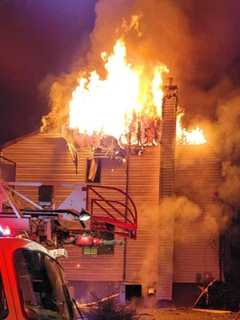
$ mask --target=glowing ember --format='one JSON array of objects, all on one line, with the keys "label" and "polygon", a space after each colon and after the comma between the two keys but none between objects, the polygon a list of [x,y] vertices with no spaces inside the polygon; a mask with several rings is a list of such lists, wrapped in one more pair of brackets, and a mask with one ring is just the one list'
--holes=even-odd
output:
[{"label": "glowing ember", "polygon": [[92,71],[88,77],[79,79],[79,86],[74,90],[70,104],[69,127],[76,130],[82,134],[93,135],[93,134],[113,136],[118,139],[127,135],[136,124],[140,122],[147,124],[149,119],[160,119],[163,94],[162,88],[162,74],[168,71],[166,67],[161,65],[154,68],[151,77],[144,77],[143,72],[144,66],[133,66],[127,62],[127,53],[125,44],[123,40],[119,39],[116,43],[113,49],[113,54],[108,56],[106,53],[102,53],[102,57],[105,62],[106,78],[102,80],[96,71]]},{"label": "glowing ember", "polygon": [[190,130],[189,131],[183,128],[182,125],[181,121],[184,114],[185,113],[181,112],[177,115],[177,123],[176,127],[177,135],[177,143],[180,144],[203,144],[207,143],[207,141],[204,135],[204,134],[203,130],[198,127],[195,128]]}]

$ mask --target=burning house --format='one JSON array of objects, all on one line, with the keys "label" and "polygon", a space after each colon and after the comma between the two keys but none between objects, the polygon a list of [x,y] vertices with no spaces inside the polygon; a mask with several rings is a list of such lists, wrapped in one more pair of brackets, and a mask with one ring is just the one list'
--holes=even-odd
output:
[{"label": "burning house", "polygon": [[[112,232],[102,234],[107,240],[124,239],[123,244],[118,246],[108,245],[98,247],[91,245],[80,247],[67,245],[68,257],[63,262],[66,277],[75,290],[75,295],[79,298],[94,292],[99,296],[121,290],[125,291],[125,297],[140,296],[152,298],[156,300],[172,300],[179,287],[186,288],[207,277],[219,279],[221,271],[219,264],[219,229],[216,222],[219,209],[216,202],[216,191],[221,177],[218,159],[207,143],[200,129],[189,132],[182,128],[178,108],[178,95],[177,88],[171,81],[163,80],[167,68],[161,64],[144,70],[144,66],[133,66],[127,62],[126,47],[123,40],[117,40],[112,55],[102,54],[105,68],[105,75],[103,79],[95,70],[87,76],[81,76],[66,106],[61,110],[58,105],[43,121],[43,130],[3,146],[2,155],[16,164],[16,181],[26,183],[16,188],[38,202],[43,196],[35,186],[44,185],[53,186],[49,205],[57,207],[66,199],[75,185],[85,184],[98,187],[107,186],[100,198],[107,203],[111,219],[116,220],[107,220]],[[112,212],[113,203],[124,203],[126,209],[132,204],[137,208],[137,213],[131,222],[126,214],[120,224],[116,217],[116,212]],[[106,210],[90,192],[86,202],[87,208],[97,215]],[[115,231],[123,226],[123,232]],[[99,204],[91,207],[90,203]]]}]

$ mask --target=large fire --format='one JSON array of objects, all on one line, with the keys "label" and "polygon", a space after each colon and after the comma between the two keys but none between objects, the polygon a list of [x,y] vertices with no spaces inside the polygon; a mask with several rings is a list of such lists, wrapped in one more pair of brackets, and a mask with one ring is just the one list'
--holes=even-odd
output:
[{"label": "large fire", "polygon": [[[101,79],[99,75],[96,71],[92,71],[88,78],[81,78],[79,81],[79,86],[74,90],[70,104],[70,117],[69,126],[73,129],[77,129],[79,133],[90,135],[96,134],[113,136],[118,139],[124,139],[128,135],[131,128],[141,122],[142,125],[149,126],[149,121],[156,119],[161,118],[161,109],[163,94],[162,88],[163,78],[163,73],[168,72],[167,67],[163,65],[158,65],[152,69],[151,77],[144,76],[144,67],[141,65],[133,66],[127,62],[127,52],[125,44],[123,40],[119,39],[114,46],[112,55],[102,54],[105,65],[106,75],[105,79]],[[136,142],[136,138],[132,134],[131,144]]]},{"label": "large fire", "polygon": [[102,53],[102,57],[105,61],[105,67],[107,74],[106,79],[101,79],[99,75],[96,71],[92,71],[89,78],[81,78],[78,86],[73,93],[70,105],[70,128],[78,129],[80,133],[85,133],[89,135],[96,133],[101,134],[111,135],[117,138],[123,133],[130,123],[133,112],[139,112],[141,108],[139,97],[139,75],[137,71],[133,69],[130,65],[126,63],[126,49],[123,42],[119,40],[115,45],[112,55],[108,57],[106,53]]},{"label": "large fire", "polygon": [[[133,65],[128,63],[126,46],[124,40],[118,39],[113,48],[113,52],[110,56],[104,52],[101,56],[104,62],[104,67],[106,74],[103,80],[95,69],[86,77],[79,78],[79,84],[72,93],[72,99],[69,105],[69,127],[81,134],[89,136],[111,136],[124,143],[148,145],[149,140],[155,144],[159,142],[159,123],[161,122],[163,93],[163,75],[168,72],[167,66],[159,64],[146,73],[143,65]],[[178,142],[190,144],[201,143],[205,143],[206,141],[201,130],[197,128],[196,130],[188,132],[180,126],[182,117],[178,117],[177,124],[177,128]]]},{"label": "large fire", "polygon": [[202,129],[198,127],[194,128],[190,130],[189,131],[182,127],[182,117],[184,116],[184,112],[183,111],[178,113],[177,117],[176,130],[176,134],[177,138],[176,139],[178,144],[203,144],[207,143],[207,141],[204,135],[204,133]]}]

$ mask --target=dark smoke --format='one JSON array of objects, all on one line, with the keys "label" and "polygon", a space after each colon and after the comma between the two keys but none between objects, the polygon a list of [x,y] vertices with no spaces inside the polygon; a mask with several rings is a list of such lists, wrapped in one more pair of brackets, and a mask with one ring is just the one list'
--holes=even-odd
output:
[{"label": "dark smoke", "polygon": [[[197,118],[198,122],[204,127],[215,151],[222,162],[223,172],[223,182],[219,188],[219,198],[229,205],[235,207],[240,205],[239,195],[240,187],[240,136],[239,131],[240,107],[240,97],[238,88],[240,84],[240,43],[239,39],[240,25],[239,15],[240,5],[238,0],[227,1],[223,0],[201,1],[185,0],[167,0],[163,1],[155,0],[128,0],[116,1],[116,7],[112,6],[112,0],[101,0],[96,7],[96,19],[95,28],[92,35],[92,49],[89,55],[89,62],[93,61],[99,51],[112,46],[116,33],[116,26],[121,24],[123,18],[129,21],[132,14],[139,14],[141,18],[140,22],[141,37],[127,35],[126,39],[128,43],[129,55],[147,64],[151,61],[152,63],[161,62],[167,65],[179,88],[180,104],[185,108],[185,125],[191,124]],[[205,125],[199,121],[205,119]]]},{"label": "dark smoke", "polygon": [[121,26],[124,21],[130,22],[133,15],[140,15],[140,32],[131,31],[125,34],[129,57],[135,62],[147,65],[159,62],[166,64],[179,87],[180,104],[185,108],[185,125],[191,124],[197,118],[199,126],[205,126],[201,119],[209,120],[204,129],[219,158],[223,163],[223,167],[227,168],[223,174],[224,182],[219,187],[219,198],[231,206],[240,204],[240,200],[238,200],[240,171],[239,166],[240,160],[239,135],[238,130],[240,115],[238,87],[240,83],[240,44],[238,38],[240,23],[238,16],[240,5],[238,0],[231,0],[227,2],[222,0],[202,1],[178,0],[120,0],[114,1],[114,6],[112,0],[101,0],[96,2],[95,11],[95,26],[90,36],[90,47],[85,61],[76,59],[73,63],[73,71],[69,74],[58,77],[51,88],[52,116],[54,121],[60,114],[66,121],[68,104],[72,91],[76,85],[77,78],[82,70],[90,70],[97,68],[101,73],[100,52],[105,51],[111,52],[112,46],[122,31]]},{"label": "dark smoke", "polygon": [[181,0],[167,0],[163,1],[155,0],[121,0],[113,2],[109,0],[101,0],[96,4],[96,19],[95,28],[92,34],[92,50],[89,56],[90,64],[101,50],[107,49],[111,46],[116,35],[116,30],[121,24],[123,18],[128,19],[134,14],[141,14],[141,25],[142,37],[129,41],[130,51],[133,49],[132,55],[146,61],[160,61],[168,65],[175,80],[181,90],[180,93],[181,103],[187,111],[186,113],[190,118],[196,115],[214,119],[219,99],[224,99],[225,94],[239,86],[240,52],[240,46],[238,36],[240,29],[240,23],[238,16],[240,5],[238,0],[231,0],[227,2],[223,0],[203,1]]},{"label": "dark smoke", "polygon": [[[77,56],[86,52],[88,45],[88,35],[94,23],[93,9],[95,4],[95,27],[91,35],[91,51],[87,54],[88,64],[84,59],[84,67],[96,66],[101,51],[110,49],[114,38],[123,18],[128,19],[133,14],[141,14],[142,37],[135,39],[130,46],[134,56],[147,62],[157,60],[167,64],[180,89],[180,103],[187,110],[185,119],[186,125],[195,116],[215,119],[217,106],[220,100],[227,100],[227,94],[239,86],[240,63],[239,42],[240,21],[238,15],[240,5],[238,0],[214,0],[210,1],[180,0],[97,0],[85,1],[69,0],[68,7],[64,0],[40,1],[22,0],[20,5],[16,0],[2,2],[0,6],[1,41],[0,70],[1,117],[4,123],[8,123],[8,109],[14,117],[19,110],[23,111],[25,121],[21,121],[22,127],[17,129],[13,126],[4,125],[1,140],[6,140],[27,131],[31,131],[32,123],[36,123],[42,113],[47,113],[46,100],[39,96],[37,89],[39,84],[48,73],[58,75],[69,71],[69,65],[78,66],[83,65],[83,61],[79,62]],[[26,115],[29,115],[33,105],[38,109],[26,120]]]},{"label": "dark smoke", "polygon": [[222,173],[223,181],[219,188],[219,194],[221,199],[236,211],[240,206],[240,199],[239,195],[240,187],[240,133],[239,129],[240,117],[240,95],[239,91],[234,92],[232,97],[228,99],[228,101],[222,103],[219,107],[217,111],[218,120],[217,124],[214,128],[215,134],[215,139],[216,143],[214,145],[219,157],[222,161]]}]

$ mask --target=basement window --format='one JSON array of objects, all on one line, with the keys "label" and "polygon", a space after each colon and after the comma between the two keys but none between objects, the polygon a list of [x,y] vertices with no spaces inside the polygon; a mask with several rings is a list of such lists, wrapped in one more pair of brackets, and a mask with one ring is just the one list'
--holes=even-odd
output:
[{"label": "basement window", "polygon": [[141,298],[142,296],[142,286],[138,284],[127,284],[125,288],[125,292],[126,296],[125,297],[127,301],[129,301],[133,298]]}]

